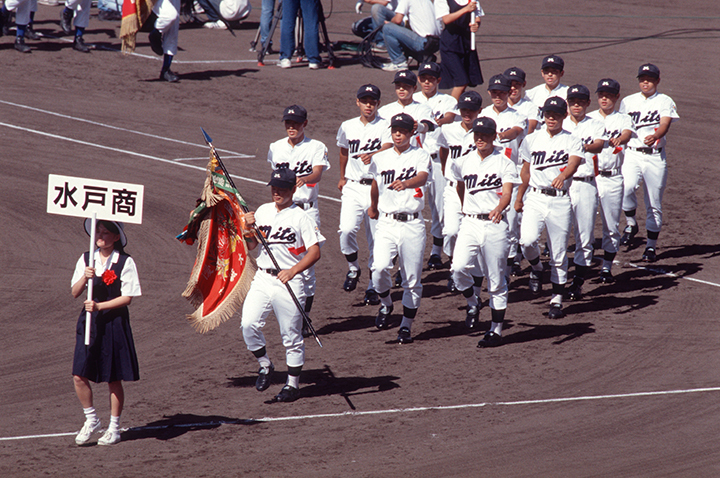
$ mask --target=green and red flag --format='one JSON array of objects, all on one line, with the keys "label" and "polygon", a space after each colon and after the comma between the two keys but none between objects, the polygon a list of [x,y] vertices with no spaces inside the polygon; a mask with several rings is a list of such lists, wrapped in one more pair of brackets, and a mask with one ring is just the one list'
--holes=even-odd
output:
[{"label": "green and red flag", "polygon": [[241,308],[257,268],[254,257],[250,255],[243,237],[244,226],[243,211],[247,206],[237,190],[233,188],[224,173],[212,148],[204,188],[198,205],[191,213],[189,222],[182,233],[177,236],[178,240],[191,244],[198,242],[196,260],[186,289],[182,295],[189,300],[196,309],[188,318],[194,328],[201,333],[208,332],[227,320]]}]

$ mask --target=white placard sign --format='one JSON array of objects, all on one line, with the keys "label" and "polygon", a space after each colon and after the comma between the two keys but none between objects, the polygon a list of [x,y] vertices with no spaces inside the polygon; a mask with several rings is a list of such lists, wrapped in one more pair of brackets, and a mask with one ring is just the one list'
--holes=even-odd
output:
[{"label": "white placard sign", "polygon": [[47,213],[88,218],[95,213],[98,220],[111,220],[125,223],[142,224],[143,200],[144,186],[135,184],[114,182],[49,174],[48,183]]}]

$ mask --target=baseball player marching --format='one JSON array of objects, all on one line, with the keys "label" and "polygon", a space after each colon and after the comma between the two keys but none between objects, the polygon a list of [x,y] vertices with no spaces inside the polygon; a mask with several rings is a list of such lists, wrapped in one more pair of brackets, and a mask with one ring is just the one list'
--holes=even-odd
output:
[{"label": "baseball player marching", "polygon": [[422,211],[424,207],[424,189],[430,170],[430,154],[411,143],[416,122],[409,114],[401,113],[391,117],[393,148],[380,152],[373,157],[370,170],[373,181],[371,188],[371,205],[368,211],[371,218],[378,219],[375,238],[372,280],[379,294],[381,305],[376,321],[376,327],[381,329],[388,328],[393,306],[390,294],[393,259],[397,255],[403,279],[403,316],[397,341],[404,344],[412,342],[411,327],[417,313],[422,292],[421,277],[426,234]]},{"label": "baseball player marching", "polygon": [[[320,258],[320,247],[325,240],[313,219],[293,202],[297,181],[295,172],[290,169],[273,170],[269,184],[272,192],[272,202],[260,206],[255,213],[249,212],[243,217],[247,226],[257,225],[281,269],[275,269],[266,249],[262,248],[257,259],[258,270],[254,278],[243,305],[242,318],[242,332],[247,347],[257,359],[260,365],[259,375],[256,382],[256,389],[261,392],[269,388],[274,367],[266,351],[266,340],[261,330],[271,309],[277,318],[283,343],[285,347],[288,372],[287,382],[273,401],[292,402],[299,397],[299,377],[304,361],[304,345],[302,333],[302,317],[285,284],[289,284],[297,298],[302,302],[305,294],[301,273],[315,264]],[[257,247],[258,242],[249,228],[243,232],[250,251]]]},{"label": "baseball player marching", "polygon": [[603,121],[604,127],[603,135],[606,139],[603,149],[598,156],[596,183],[602,212],[603,230],[602,246],[604,253],[600,279],[601,283],[610,283],[614,281],[611,270],[613,262],[620,244],[620,231],[619,227],[623,196],[623,178],[621,171],[624,155],[624,146],[630,139],[634,130],[630,117],[616,110],[616,105],[619,99],[620,87],[618,82],[610,78],[599,80],[596,92],[598,97],[599,109],[587,116]]},{"label": "baseball player marching", "polygon": [[657,66],[649,63],[639,67],[638,76],[640,91],[623,99],[619,111],[631,116],[636,132],[629,141],[622,168],[624,180],[624,192],[623,207],[627,223],[621,243],[629,244],[639,230],[635,216],[637,205],[636,191],[643,181],[646,216],[647,244],[642,259],[648,262],[656,262],[656,245],[662,224],[662,199],[667,179],[666,146],[666,136],[672,122],[679,118],[675,103],[669,96],[656,92],[660,79],[660,72]]},{"label": "baseball player marching", "polygon": [[527,91],[528,98],[536,105],[540,112],[540,121],[537,126],[539,130],[544,124],[544,118],[541,111],[546,100],[551,97],[556,96],[565,99],[568,87],[560,82],[564,74],[564,60],[560,57],[556,55],[551,55],[544,58],[541,65],[541,72],[544,83],[536,86]]},{"label": "baseball player marching", "polygon": [[478,347],[491,347],[500,345],[505,312],[507,307],[508,287],[505,275],[505,264],[510,246],[507,220],[504,216],[504,211],[510,203],[514,184],[519,182],[516,165],[495,147],[496,127],[495,121],[487,117],[481,117],[473,122],[472,130],[476,146],[476,152],[461,157],[450,166],[450,175],[457,183],[457,191],[462,203],[463,218],[455,247],[452,268],[455,283],[467,301],[466,325],[472,329],[476,328],[479,314],[478,299],[473,288],[474,282],[471,271],[478,263],[487,281],[491,312],[491,328],[478,343]]},{"label": "baseball player marching", "polygon": [[[342,192],[339,230],[341,251],[347,260],[349,270],[342,288],[350,293],[356,288],[361,271],[358,261],[358,249],[357,235],[361,225],[364,225],[369,252],[368,269],[372,266],[373,259],[374,237],[377,221],[369,217],[367,211],[370,205],[370,188],[372,181],[369,171],[371,159],[376,152],[392,147],[389,122],[377,114],[381,93],[377,85],[367,84],[360,87],[357,93],[356,103],[360,111],[360,116],[342,123],[337,134],[337,144],[340,149],[340,179],[337,187]],[[376,305],[380,303],[371,277],[364,298],[365,305]]]},{"label": "baseball player marching", "polygon": [[552,97],[547,99],[543,107],[543,117],[546,123],[543,129],[526,137],[519,150],[519,156],[524,161],[521,173],[522,183],[519,187],[515,204],[516,211],[523,211],[520,242],[524,256],[532,266],[529,283],[531,291],[535,294],[540,294],[542,287],[542,267],[538,242],[542,231],[546,227],[551,260],[552,299],[548,316],[553,319],[565,317],[562,308],[562,299],[567,278],[567,238],[570,230],[571,216],[571,205],[568,193],[570,182],[582,159],[583,152],[580,139],[563,129],[563,121],[567,115],[567,102],[559,97]]},{"label": "baseball player marching", "polygon": [[[538,108],[529,98],[525,91],[526,81],[526,74],[521,68],[513,67],[506,70],[503,75],[509,79],[511,83],[510,93],[508,99],[508,104],[521,114],[527,118],[528,123],[527,134],[535,131],[540,120],[538,113]],[[520,143],[524,136],[518,139]]]}]

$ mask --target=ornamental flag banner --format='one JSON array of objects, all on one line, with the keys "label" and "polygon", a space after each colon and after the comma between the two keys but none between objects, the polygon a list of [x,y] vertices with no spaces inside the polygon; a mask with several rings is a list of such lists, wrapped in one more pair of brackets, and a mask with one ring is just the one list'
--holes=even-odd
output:
[{"label": "ornamental flag banner", "polygon": [[231,185],[221,168],[213,148],[211,154],[207,169],[207,176],[198,206],[191,213],[189,223],[177,239],[188,244],[198,241],[196,260],[186,290],[181,295],[191,301],[196,310],[187,317],[193,327],[200,333],[206,333],[232,317],[241,308],[257,269],[254,257],[248,254],[247,246],[243,238],[244,223],[242,206],[246,207],[244,200]]},{"label": "ornamental flag banner", "polygon": [[126,54],[134,52],[136,45],[136,36],[149,16],[157,0],[125,0],[122,5],[122,17],[120,35],[122,42],[122,52]]}]

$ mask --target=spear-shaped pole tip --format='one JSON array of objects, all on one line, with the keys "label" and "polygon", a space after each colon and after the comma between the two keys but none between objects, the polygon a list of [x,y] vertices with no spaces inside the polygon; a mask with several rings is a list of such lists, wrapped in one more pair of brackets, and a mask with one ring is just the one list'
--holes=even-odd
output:
[{"label": "spear-shaped pole tip", "polygon": [[206,131],[201,127],[201,130],[203,134],[205,140],[208,145],[212,144],[212,140]]}]

